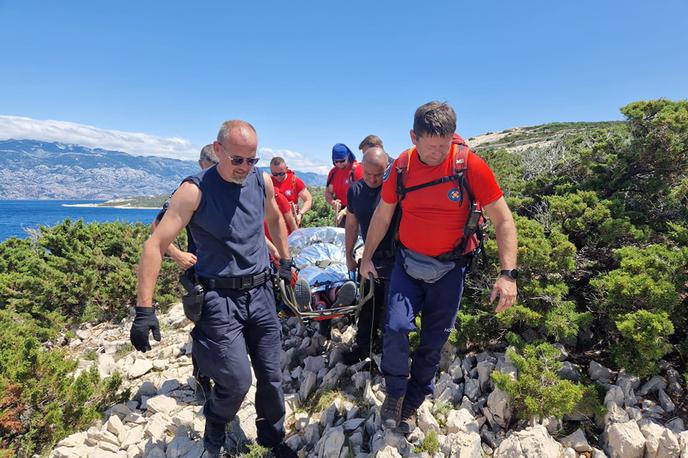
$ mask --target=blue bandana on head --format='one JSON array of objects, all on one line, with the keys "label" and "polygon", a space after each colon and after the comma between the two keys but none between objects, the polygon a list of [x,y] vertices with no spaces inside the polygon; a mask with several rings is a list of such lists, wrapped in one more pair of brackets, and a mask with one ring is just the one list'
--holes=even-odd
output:
[{"label": "blue bandana on head", "polygon": [[353,153],[346,145],[341,143],[338,143],[333,146],[332,151],[332,159],[333,165],[335,161],[339,161],[347,159],[352,163],[355,161],[355,157]]}]

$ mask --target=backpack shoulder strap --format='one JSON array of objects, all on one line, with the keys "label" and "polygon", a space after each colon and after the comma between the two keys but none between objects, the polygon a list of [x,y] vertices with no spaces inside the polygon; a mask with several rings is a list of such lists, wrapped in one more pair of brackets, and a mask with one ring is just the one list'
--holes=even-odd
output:
[{"label": "backpack shoulder strap", "polygon": [[330,185],[333,179],[335,170],[333,167],[329,172],[328,175],[326,183],[326,187]]},{"label": "backpack shoulder strap", "polygon": [[404,185],[404,177],[407,171],[410,157],[415,150],[415,147],[409,149],[402,152],[396,160],[395,165],[397,175],[396,178],[396,190],[399,201],[403,200],[405,198],[407,191]]}]

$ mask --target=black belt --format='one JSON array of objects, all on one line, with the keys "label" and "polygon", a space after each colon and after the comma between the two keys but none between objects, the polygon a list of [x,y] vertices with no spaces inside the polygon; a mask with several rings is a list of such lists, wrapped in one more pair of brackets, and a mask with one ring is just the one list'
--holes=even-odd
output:
[{"label": "black belt", "polygon": [[271,277],[270,271],[266,270],[266,271],[253,275],[237,277],[226,277],[214,279],[210,278],[199,277],[200,282],[209,290],[214,289],[225,289],[246,290],[254,288],[263,284],[269,281]]},{"label": "black belt", "polygon": [[[460,266],[468,265],[473,258],[473,254],[465,254],[456,249],[436,256],[431,256],[436,259],[443,262],[447,262],[451,261],[455,262]],[[402,248],[409,250],[400,241],[399,244]]]}]

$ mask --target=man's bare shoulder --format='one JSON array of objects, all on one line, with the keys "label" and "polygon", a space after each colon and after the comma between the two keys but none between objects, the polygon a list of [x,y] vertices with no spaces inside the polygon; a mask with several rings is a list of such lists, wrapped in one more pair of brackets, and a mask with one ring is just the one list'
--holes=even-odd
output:
[{"label": "man's bare shoulder", "polygon": [[190,181],[184,181],[171,198],[170,201],[170,209],[174,205],[177,209],[186,210],[195,210],[199,205],[202,193],[199,187],[194,183]]}]

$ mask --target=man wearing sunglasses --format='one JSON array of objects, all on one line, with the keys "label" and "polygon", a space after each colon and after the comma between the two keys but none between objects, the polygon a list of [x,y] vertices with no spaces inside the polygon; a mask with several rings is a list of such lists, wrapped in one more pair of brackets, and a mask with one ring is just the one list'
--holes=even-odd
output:
[{"label": "man wearing sunglasses", "polygon": [[334,167],[329,171],[326,185],[325,194],[326,202],[335,209],[337,226],[344,228],[345,226],[347,199],[347,193],[350,185],[363,178],[363,172],[357,161],[353,152],[345,144],[337,143],[332,147],[332,160]]},{"label": "man wearing sunglasses", "polygon": [[220,457],[224,443],[226,426],[235,416],[252,383],[251,364],[256,377],[257,443],[270,449],[276,457],[296,457],[295,453],[283,442],[285,413],[280,371],[281,325],[278,319],[271,285],[267,247],[262,226],[265,217],[280,260],[279,276],[290,282],[292,274],[285,225],[275,202],[272,181],[255,167],[258,141],[255,129],[245,121],[234,120],[223,123],[213,147],[220,164],[185,179],[171,199],[166,215],[144,245],[139,265],[137,308],[130,334],[131,343],[140,351],[150,350],[149,330],[159,342],[161,335],[152,300],[164,250],[184,227],[188,224],[197,248],[197,260],[195,270],[204,291],[202,313],[191,333],[194,340],[193,351],[201,373],[212,378],[214,386],[204,405],[205,424],[203,457]]},{"label": "man wearing sunglasses", "polygon": [[[270,163],[271,174],[272,181],[276,191],[278,191],[286,197],[292,205],[294,210],[294,215],[297,225],[300,226],[304,214],[309,211],[312,205],[312,196],[305,184],[301,179],[296,176],[294,172],[287,167],[285,160],[281,157],[273,157]],[[302,205],[298,204],[301,199]]]}]

